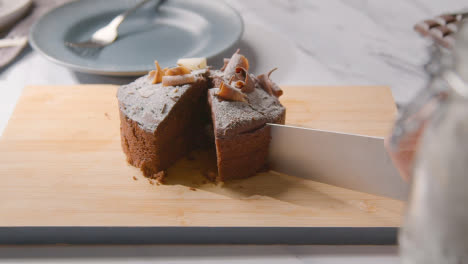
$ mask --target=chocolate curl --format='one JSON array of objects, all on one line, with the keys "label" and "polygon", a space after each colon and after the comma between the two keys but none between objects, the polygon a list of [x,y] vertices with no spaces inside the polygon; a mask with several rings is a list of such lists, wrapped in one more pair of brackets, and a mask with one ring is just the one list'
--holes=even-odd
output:
[{"label": "chocolate curl", "polygon": [[266,91],[269,95],[273,95],[273,93],[270,85],[267,85],[268,79],[268,78],[265,74],[261,74],[257,76],[257,78],[260,84],[264,91]]},{"label": "chocolate curl", "polygon": [[239,50],[237,50],[230,59],[224,70],[224,77],[227,79],[231,78],[231,76],[235,75],[236,71],[236,68],[241,67],[246,69],[247,71],[249,68],[249,63],[248,61],[243,55],[239,54]]},{"label": "chocolate curl", "polygon": [[279,68],[275,68],[271,70],[270,71],[267,76],[268,76],[268,80],[269,79],[271,84],[272,84],[271,88],[276,97],[280,97],[283,93],[282,89],[275,83],[271,81],[270,76],[273,72],[277,70]]},{"label": "chocolate curl", "polygon": [[186,84],[195,82],[195,76],[191,74],[184,74],[186,75],[164,76],[162,78],[162,82],[163,86],[174,86]]},{"label": "chocolate curl", "polygon": [[221,98],[225,100],[236,101],[243,102],[247,102],[246,99],[246,95],[244,94],[239,90],[235,88],[230,85],[223,82],[222,82],[219,89],[218,93],[216,95]]},{"label": "chocolate curl", "polygon": [[247,93],[253,92],[255,88],[255,85],[250,75],[245,68],[239,67],[235,69],[237,74],[241,73],[244,77],[244,78],[243,82],[242,80],[237,81],[235,85],[237,87],[235,88],[240,88],[242,92]]},{"label": "chocolate curl", "polygon": [[165,71],[165,75],[167,76],[171,76],[184,75],[192,73],[190,72],[192,71],[188,68],[184,66],[177,66],[179,67],[170,68]]},{"label": "chocolate curl", "polygon": [[159,61],[154,60],[156,61],[154,62],[157,69],[150,72],[149,73],[149,78],[152,78],[152,84],[156,84],[162,82],[162,78],[164,74],[164,73],[163,69],[162,71],[158,62]]},{"label": "chocolate curl", "polygon": [[232,76],[228,82],[229,85],[231,85],[234,80],[235,76]]},{"label": "chocolate curl", "polygon": [[224,64],[222,68],[221,67],[220,71],[224,71],[226,67],[229,62],[230,59],[228,58],[224,58]]},{"label": "chocolate curl", "polygon": [[271,81],[270,77],[271,73],[278,69],[276,68],[274,68],[265,75],[266,74],[262,74],[256,77],[264,90],[271,95],[273,95],[277,97],[280,97],[283,93],[283,92],[279,86],[273,82]]}]

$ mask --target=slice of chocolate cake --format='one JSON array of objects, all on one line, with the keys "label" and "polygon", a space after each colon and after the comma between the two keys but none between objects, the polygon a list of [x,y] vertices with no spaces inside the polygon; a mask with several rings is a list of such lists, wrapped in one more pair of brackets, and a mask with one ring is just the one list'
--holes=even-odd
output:
[{"label": "slice of chocolate cake", "polygon": [[248,61],[241,55],[236,52],[226,65],[224,71],[215,71],[211,74],[214,84],[220,87],[208,90],[208,100],[211,110],[215,137],[218,171],[218,180],[222,181],[248,177],[263,169],[267,161],[270,139],[270,129],[265,123],[272,123],[285,124],[285,109],[280,103],[277,97],[283,93],[269,78],[271,72],[267,75],[261,75],[257,77],[248,73]]},{"label": "slice of chocolate cake", "polygon": [[203,141],[203,126],[206,125],[205,108],[206,102],[207,80],[206,76],[207,70],[198,70],[188,73],[186,70],[178,73],[176,68],[170,75],[163,77],[157,64],[157,71],[144,76],[129,84],[120,87],[117,95],[119,103],[121,126],[121,136],[122,146],[129,163],[140,168],[145,176],[154,178],[157,173],[167,169],[176,161],[186,155]]}]

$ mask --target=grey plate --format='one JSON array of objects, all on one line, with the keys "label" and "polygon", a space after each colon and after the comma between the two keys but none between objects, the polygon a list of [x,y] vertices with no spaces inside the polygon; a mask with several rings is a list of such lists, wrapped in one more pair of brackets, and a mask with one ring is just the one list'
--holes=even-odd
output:
[{"label": "grey plate", "polygon": [[106,75],[133,76],[144,74],[150,70],[154,69],[154,59],[158,60],[162,67],[170,66],[176,64],[177,59],[184,57],[212,57],[234,46],[242,36],[243,30],[243,21],[239,14],[233,9],[222,1],[202,0],[193,1],[187,0],[167,0],[156,13],[155,8],[156,0],[149,3],[127,18],[119,28],[119,37],[115,43],[100,50],[86,52],[74,50],[64,45],[64,41],[78,42],[89,39],[93,32],[105,25],[114,17],[135,4],[138,0],[82,0],[66,4],[51,11],[38,20],[31,30],[29,40],[33,48],[41,53],[54,62],[82,72]]}]

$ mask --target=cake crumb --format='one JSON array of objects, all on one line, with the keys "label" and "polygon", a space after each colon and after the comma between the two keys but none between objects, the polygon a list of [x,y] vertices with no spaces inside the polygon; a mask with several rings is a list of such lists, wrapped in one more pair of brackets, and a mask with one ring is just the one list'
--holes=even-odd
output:
[{"label": "cake crumb", "polygon": [[192,153],[190,153],[186,156],[187,160],[188,160],[192,161],[196,159],[195,158]]},{"label": "cake crumb", "polygon": [[212,182],[215,182],[216,181],[216,177],[217,177],[216,173],[215,173],[211,171],[202,171],[202,175],[206,178]]},{"label": "cake crumb", "polygon": [[164,184],[165,176],[166,178],[167,174],[166,171],[160,171],[160,172],[153,174],[152,177],[149,178],[152,179],[156,180],[156,182],[160,184]]},{"label": "cake crumb", "polygon": [[174,91],[174,93],[177,93],[178,92],[178,88],[175,88]]},{"label": "cake crumb", "polygon": [[166,109],[166,106],[168,105],[164,104],[162,109],[161,112],[162,113],[164,113]]},{"label": "cake crumb", "polygon": [[110,115],[106,112],[105,111],[104,116],[109,120],[111,120]]},{"label": "cake crumb", "polygon": [[262,168],[259,168],[261,169],[257,172],[261,173],[270,171],[271,167],[270,169],[270,165],[267,161],[267,164],[266,162]]},{"label": "cake crumb", "polygon": [[148,179],[148,182],[152,185],[154,185],[154,182],[150,179]]},{"label": "cake crumb", "polygon": [[375,205],[369,204],[369,203],[365,201],[362,201],[358,203],[358,205],[359,209],[365,212],[372,213],[377,211],[377,207]]},{"label": "cake crumb", "polygon": [[137,181],[139,179],[135,176],[133,176],[133,180]]},{"label": "cake crumb", "polygon": [[197,189],[193,187],[188,188],[192,191],[196,191]]},{"label": "cake crumb", "polygon": [[215,173],[211,171],[208,172],[208,177],[211,179],[216,180],[217,178],[217,177],[216,173]]}]

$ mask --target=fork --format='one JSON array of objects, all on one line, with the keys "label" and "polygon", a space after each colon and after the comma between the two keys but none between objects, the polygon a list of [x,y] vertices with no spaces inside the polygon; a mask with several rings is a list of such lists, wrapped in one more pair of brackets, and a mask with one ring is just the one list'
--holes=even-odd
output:
[{"label": "fork", "polygon": [[[118,28],[123,21],[131,14],[139,8],[151,0],[143,0],[136,5],[124,12],[115,17],[110,23],[93,33],[92,37],[88,40],[83,42],[65,42],[65,45],[74,48],[101,48],[111,44],[117,39],[118,35]],[[156,5],[156,9],[165,1],[163,0],[159,0]]]}]

